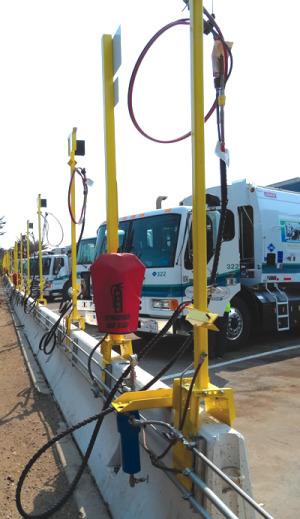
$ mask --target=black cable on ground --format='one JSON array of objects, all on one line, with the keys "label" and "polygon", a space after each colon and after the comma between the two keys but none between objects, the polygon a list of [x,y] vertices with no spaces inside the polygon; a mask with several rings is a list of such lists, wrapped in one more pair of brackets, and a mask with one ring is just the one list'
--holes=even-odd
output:
[{"label": "black cable on ground", "polygon": [[[104,407],[103,410],[98,414],[83,421],[55,436],[46,444],[42,448],[38,450],[25,467],[18,482],[16,493],[16,505],[19,512],[24,519],[45,519],[52,516],[56,511],[60,509],[63,505],[71,496],[86,466],[93,447],[103,420],[105,416],[113,411],[113,409]],[[34,464],[41,456],[46,451],[57,442],[69,434],[86,425],[94,421],[97,420],[97,422],[86,453],[84,457],[77,473],[73,481],[65,494],[49,509],[37,514],[27,514],[23,508],[21,502],[21,491],[27,475]]]}]

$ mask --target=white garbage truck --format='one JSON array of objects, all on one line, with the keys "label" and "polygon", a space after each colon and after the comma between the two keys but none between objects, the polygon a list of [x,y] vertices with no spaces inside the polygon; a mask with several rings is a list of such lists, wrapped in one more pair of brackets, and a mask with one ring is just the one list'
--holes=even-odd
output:
[{"label": "white garbage truck", "polygon": [[[42,257],[42,280],[44,281],[43,290],[43,296],[50,301],[56,297],[60,297],[63,295],[63,291],[67,289],[70,273],[70,260],[67,254],[55,254],[43,252]],[[39,256],[38,254],[30,258],[30,276],[32,284],[30,288],[34,291],[38,291],[40,282],[39,271]],[[27,261],[24,264],[24,278],[26,284],[27,276]]]},{"label": "white garbage truck", "polygon": [[[209,309],[222,317],[229,301],[231,308],[229,315],[227,337],[237,347],[246,344],[252,329],[283,331],[300,325],[300,193],[260,186],[242,180],[228,185],[228,201],[223,238],[214,287],[210,287],[210,278],[214,257],[221,211],[221,187],[208,188],[206,192],[207,260],[207,282],[210,296]],[[146,267],[140,306],[138,334],[154,334],[161,330],[172,314],[177,305],[193,298],[192,200],[189,196],[178,207],[153,211],[123,218],[119,222],[119,251],[135,253]],[[98,231],[95,258],[106,252],[106,226],[103,222]],[[175,334],[187,334],[192,326],[185,318],[186,311],[169,331]],[[81,301],[87,322],[96,324],[96,317],[92,301]]]}]

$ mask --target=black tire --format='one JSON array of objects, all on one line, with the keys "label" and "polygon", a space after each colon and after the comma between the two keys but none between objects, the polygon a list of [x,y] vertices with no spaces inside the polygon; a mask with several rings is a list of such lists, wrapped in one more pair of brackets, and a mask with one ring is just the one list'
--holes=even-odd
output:
[{"label": "black tire", "polygon": [[228,322],[227,335],[228,347],[236,349],[246,345],[250,335],[251,331],[251,316],[248,308],[246,304],[243,299],[239,296],[235,296],[231,302],[231,310],[229,316]]}]

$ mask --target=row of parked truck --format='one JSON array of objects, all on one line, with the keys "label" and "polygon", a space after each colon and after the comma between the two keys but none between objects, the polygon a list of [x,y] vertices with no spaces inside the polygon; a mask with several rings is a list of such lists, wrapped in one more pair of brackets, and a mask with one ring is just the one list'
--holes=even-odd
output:
[{"label": "row of parked truck", "polygon": [[[44,251],[42,257],[42,278],[44,282],[43,291],[44,297],[49,300],[66,295],[70,285],[71,267],[71,247],[66,247],[62,249],[55,249],[51,251]],[[96,237],[82,239],[80,242],[77,255],[77,277],[79,285],[81,284],[81,277],[84,272],[89,272],[90,266],[93,262],[95,249]],[[30,260],[30,276],[33,283],[33,288],[39,286],[39,259],[38,255],[34,255]],[[26,281],[27,273],[27,262],[24,262],[24,276]]]},{"label": "row of parked truck", "polygon": [[[242,180],[228,185],[228,199],[226,220],[216,278],[213,287],[210,279],[216,246],[221,210],[221,189],[217,187],[207,189],[206,220],[207,283],[210,288],[209,310],[222,316],[229,302],[231,307],[228,323],[227,338],[238,346],[246,343],[252,329],[285,331],[300,325],[300,193],[283,189],[257,186]],[[193,299],[193,272],[192,201],[190,196],[182,201],[178,207],[157,210],[119,219],[119,252],[129,252],[135,254],[146,267],[145,277],[142,290],[137,334],[141,335],[158,333],[170,318],[176,305]],[[97,237],[81,239],[77,257],[77,278],[84,291],[78,302],[78,310],[89,324],[97,324],[90,274],[90,266],[99,255],[107,252],[107,239],[106,222],[99,226]],[[70,285],[70,258],[68,252],[42,255],[44,288],[44,296],[49,299],[63,295]],[[169,331],[175,334],[187,334],[191,328],[183,313]],[[31,258],[31,275],[38,275],[38,258]]]},{"label": "row of parked truck", "polygon": [[[221,188],[217,187],[207,189],[206,220],[207,283],[210,288],[209,310],[223,317],[226,306],[230,303],[227,337],[237,346],[246,343],[252,329],[273,330],[280,332],[300,325],[300,193],[271,187],[261,187],[242,180],[228,185],[228,200],[225,226],[216,278],[211,287],[211,276],[221,212]],[[135,253],[147,269],[142,289],[137,335],[158,333],[170,317],[176,305],[193,299],[193,269],[192,200],[190,196],[177,207],[157,210],[119,219],[119,252]],[[78,301],[78,309],[90,324],[97,324],[94,304],[90,297]],[[94,259],[107,252],[106,239],[106,224],[102,223],[98,230]],[[169,332],[176,334],[186,334],[192,329],[183,312]],[[89,273],[82,274],[87,278]]]}]

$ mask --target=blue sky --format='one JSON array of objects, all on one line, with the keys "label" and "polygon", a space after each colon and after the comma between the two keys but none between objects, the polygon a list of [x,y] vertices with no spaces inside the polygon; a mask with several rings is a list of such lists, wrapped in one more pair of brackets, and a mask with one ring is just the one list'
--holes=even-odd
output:
[{"label": "blue sky", "polygon": [[[119,72],[120,100],[115,112],[119,216],[155,209],[156,196],[167,195],[164,207],[177,205],[181,199],[192,193],[191,139],[170,145],[155,144],[142,137],[132,125],[127,108],[127,90],[132,70],[141,51],[152,36],[167,23],[189,15],[182,0],[84,0],[55,0],[51,2],[40,0],[15,1],[2,4],[0,25],[1,67],[2,72],[0,105],[1,169],[0,216],[4,215],[7,222],[5,235],[0,238],[0,247],[11,247],[21,232],[25,233],[27,219],[34,223],[34,234],[38,235],[37,200],[39,192],[48,202],[47,211],[59,219],[64,229],[64,244],[70,243],[71,224],[67,204],[69,175],[67,140],[73,127],[77,127],[77,138],[86,140],[86,156],[78,159],[78,166],[86,167],[88,175],[95,183],[89,191],[85,236],[94,235],[101,221],[106,220],[101,39],[103,34],[114,34],[120,24],[122,33],[122,65]],[[243,178],[260,185],[298,176],[298,119],[299,105],[297,101],[299,4],[293,0],[284,5],[277,0],[252,1],[228,0],[214,0],[213,7],[216,18],[226,40],[233,42],[233,71],[226,90],[226,145],[230,152],[229,182]],[[173,138],[190,130],[189,27],[178,27],[169,31],[155,43],[141,66],[134,92],[134,105],[138,121],[146,131],[159,138]],[[217,139],[216,121],[214,114],[205,127],[206,186],[219,184],[219,164],[214,152]],[[204,59],[205,109],[209,108],[215,96],[211,65],[212,37],[205,36]],[[48,237],[55,246],[60,239],[59,227],[52,221]],[[204,2],[204,6],[211,12],[212,4]],[[80,207],[80,185],[77,203]]]}]

